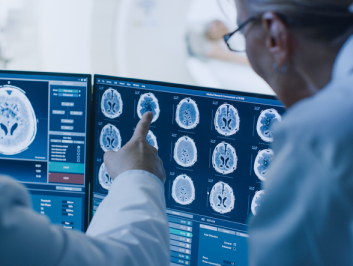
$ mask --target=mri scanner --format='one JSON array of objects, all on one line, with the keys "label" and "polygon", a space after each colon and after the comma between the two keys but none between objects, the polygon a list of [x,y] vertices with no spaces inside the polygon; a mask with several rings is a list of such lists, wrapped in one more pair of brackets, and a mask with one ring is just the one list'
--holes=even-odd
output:
[{"label": "mri scanner", "polygon": [[[21,21],[23,26],[30,21],[31,28],[27,34],[19,35],[19,43],[29,43],[16,52],[8,68],[46,71],[95,73],[187,84],[273,94],[266,83],[256,76],[249,66],[240,66],[232,63],[206,58],[200,58],[190,55],[186,35],[192,24],[205,25],[215,19],[223,19],[231,29],[235,27],[233,13],[227,19],[215,0],[66,0],[58,1],[36,0],[28,0],[24,6],[27,16]],[[225,7],[227,15],[235,8]],[[23,59],[24,51],[28,51],[27,56]]]}]

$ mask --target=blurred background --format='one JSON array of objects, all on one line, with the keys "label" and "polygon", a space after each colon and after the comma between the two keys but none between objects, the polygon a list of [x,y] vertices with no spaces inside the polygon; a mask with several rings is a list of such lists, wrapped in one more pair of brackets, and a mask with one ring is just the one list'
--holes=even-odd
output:
[{"label": "blurred background", "polygon": [[274,94],[267,84],[252,71],[245,54],[229,52],[221,37],[236,28],[236,10],[232,1],[220,0],[220,4],[215,0],[43,0],[0,0],[0,69],[102,74],[195,85],[258,93]]}]

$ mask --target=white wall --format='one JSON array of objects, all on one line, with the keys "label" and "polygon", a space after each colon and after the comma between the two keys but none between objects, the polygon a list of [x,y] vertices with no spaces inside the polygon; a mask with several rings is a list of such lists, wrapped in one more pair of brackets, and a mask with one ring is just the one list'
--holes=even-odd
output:
[{"label": "white wall", "polygon": [[180,83],[193,83],[186,67],[186,44],[185,40],[186,18],[190,4],[190,0],[120,0],[119,12],[117,18],[117,26],[116,45],[117,51],[116,58],[118,74],[124,76],[146,79],[159,80]]},{"label": "white wall", "polygon": [[63,72],[79,72],[92,73],[91,52],[92,47],[91,42],[91,28],[93,5],[93,0],[62,0],[58,1],[42,0],[38,0],[37,6],[38,10],[38,32],[39,38],[40,66],[41,70]]}]

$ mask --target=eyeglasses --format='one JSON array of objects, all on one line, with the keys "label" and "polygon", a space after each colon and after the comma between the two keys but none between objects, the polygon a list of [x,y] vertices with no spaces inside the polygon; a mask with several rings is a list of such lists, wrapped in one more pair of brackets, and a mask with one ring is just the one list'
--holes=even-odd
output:
[{"label": "eyeglasses", "polygon": [[253,16],[255,17],[251,17],[248,19],[243,23],[234,31],[224,36],[224,40],[231,51],[238,52],[245,52],[246,50],[246,40],[244,35],[241,31],[245,26],[251,22],[256,20],[259,19],[259,16]]}]

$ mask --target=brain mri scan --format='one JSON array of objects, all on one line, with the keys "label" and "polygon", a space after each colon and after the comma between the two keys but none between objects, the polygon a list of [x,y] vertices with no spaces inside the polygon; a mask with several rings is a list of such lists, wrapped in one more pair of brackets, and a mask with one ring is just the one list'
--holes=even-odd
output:
[{"label": "brain mri scan", "polygon": [[177,107],[176,114],[176,121],[178,125],[182,128],[187,129],[192,129],[196,127],[199,123],[200,117],[199,111],[197,105],[195,101],[189,98],[188,98],[181,100]]},{"label": "brain mri scan", "polygon": [[101,104],[101,108],[102,112],[107,118],[114,119],[118,117],[122,114],[123,108],[123,104],[122,99],[120,93],[116,90],[112,88],[108,88],[104,93],[102,97]]},{"label": "brain mri scan", "polygon": [[274,154],[273,150],[269,149],[264,150],[260,151],[259,152],[255,160],[254,167],[254,171],[258,178],[262,181],[266,181],[266,176],[268,168],[270,164],[274,157]]},{"label": "brain mri scan", "polygon": [[234,198],[233,190],[229,185],[223,182],[217,182],[213,187],[210,194],[210,204],[214,211],[215,211],[222,214],[227,213],[233,210],[234,208],[235,196]]},{"label": "brain mri scan", "polygon": [[224,175],[229,174],[235,171],[237,167],[237,157],[235,149],[230,144],[223,142],[219,144],[218,144],[215,149],[213,153],[212,159],[212,163],[215,170],[219,173],[224,174]]},{"label": "brain mri scan", "polygon": [[272,142],[273,140],[273,133],[271,129],[272,124],[281,121],[281,117],[279,113],[274,109],[269,109],[262,111],[258,119],[257,126],[257,132],[261,139],[266,142]]},{"label": "brain mri scan", "polygon": [[139,100],[137,109],[137,113],[140,119],[141,119],[144,114],[149,111],[153,113],[153,118],[152,123],[156,121],[158,118],[160,114],[160,110],[158,102],[158,100],[154,95],[153,93],[144,93],[146,94],[142,94]]},{"label": "brain mri scan", "polygon": [[256,215],[263,201],[264,195],[265,195],[265,191],[263,190],[259,191],[257,191],[254,196],[251,205],[251,210],[254,216],[255,215]]},{"label": "brain mri scan", "polygon": [[98,176],[99,178],[99,182],[100,184],[103,188],[108,190],[112,183],[112,180],[108,173],[107,169],[104,163],[100,167]]},{"label": "brain mri scan", "polygon": [[185,175],[180,175],[173,181],[172,192],[172,196],[175,201],[180,204],[184,205],[188,205],[192,203],[194,201],[195,197],[195,188],[192,180],[189,176]]},{"label": "brain mri scan", "polygon": [[149,131],[146,138],[147,142],[152,146],[158,150],[157,138],[156,137],[150,129]]},{"label": "brain mri scan", "polygon": [[121,137],[120,132],[115,126],[111,124],[106,124],[103,128],[100,135],[100,145],[104,152],[111,151],[118,151],[121,147]]},{"label": "brain mri scan", "polygon": [[217,109],[214,121],[215,127],[218,133],[225,136],[229,136],[233,135],[239,131],[240,121],[239,115],[237,109],[233,106],[229,104],[223,104]]},{"label": "brain mri scan", "polygon": [[33,108],[24,91],[17,87],[8,85],[0,86],[0,153],[6,155],[14,155],[22,152],[28,148],[34,140],[37,132],[37,119]]},{"label": "brain mri scan", "polygon": [[179,138],[175,145],[174,152],[174,159],[178,165],[185,167],[190,167],[194,165],[196,163],[197,159],[197,151],[195,143],[191,138],[187,136],[182,136],[184,137]]}]

